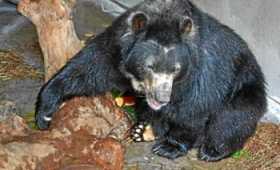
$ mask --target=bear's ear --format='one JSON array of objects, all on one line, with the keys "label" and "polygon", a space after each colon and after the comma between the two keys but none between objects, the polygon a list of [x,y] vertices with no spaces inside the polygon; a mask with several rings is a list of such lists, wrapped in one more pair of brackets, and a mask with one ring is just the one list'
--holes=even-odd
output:
[{"label": "bear's ear", "polygon": [[148,19],[147,15],[141,12],[136,13],[132,14],[132,15],[129,20],[129,22],[128,20],[130,27],[131,25],[131,28],[134,33],[138,33],[142,31],[147,25],[148,21]]},{"label": "bear's ear", "polygon": [[188,34],[192,32],[193,28],[193,20],[191,18],[187,17],[188,18],[185,18],[181,24],[180,29],[181,33],[184,34]]}]

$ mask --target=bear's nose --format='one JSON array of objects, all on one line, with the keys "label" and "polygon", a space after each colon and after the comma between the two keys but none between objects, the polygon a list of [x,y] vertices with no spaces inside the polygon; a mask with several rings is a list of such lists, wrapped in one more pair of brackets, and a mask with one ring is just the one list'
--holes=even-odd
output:
[{"label": "bear's nose", "polygon": [[170,96],[168,92],[160,92],[156,94],[156,100],[161,103],[168,103],[170,100]]}]

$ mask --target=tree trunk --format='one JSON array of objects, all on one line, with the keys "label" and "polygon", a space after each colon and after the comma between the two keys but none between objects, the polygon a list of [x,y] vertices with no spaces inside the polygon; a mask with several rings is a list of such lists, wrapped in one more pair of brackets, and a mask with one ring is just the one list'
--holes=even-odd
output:
[{"label": "tree trunk", "polygon": [[78,38],[74,26],[72,19],[72,9],[76,1],[74,0],[21,0],[18,6],[18,11],[31,20],[36,27],[39,39],[39,41],[43,54],[44,58],[45,76],[46,81],[52,77],[62,66],[82,48],[82,42]]}]

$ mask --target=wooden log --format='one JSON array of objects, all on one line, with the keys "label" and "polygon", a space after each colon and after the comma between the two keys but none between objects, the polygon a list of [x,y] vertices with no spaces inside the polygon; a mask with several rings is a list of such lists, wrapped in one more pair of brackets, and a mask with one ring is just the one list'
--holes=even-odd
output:
[{"label": "wooden log", "polygon": [[45,76],[46,81],[51,78],[53,74],[54,74],[72,57],[82,48],[83,44],[79,39],[75,31],[74,24],[72,18],[72,10],[75,4],[76,0],[21,0],[18,6],[18,11],[25,16],[30,19],[35,26],[37,30],[39,41],[44,58]]}]

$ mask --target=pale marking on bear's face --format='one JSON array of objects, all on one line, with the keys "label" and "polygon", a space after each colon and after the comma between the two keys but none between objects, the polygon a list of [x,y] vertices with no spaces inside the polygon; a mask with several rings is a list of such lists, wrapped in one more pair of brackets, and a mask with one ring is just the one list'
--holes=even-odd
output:
[{"label": "pale marking on bear's face", "polygon": [[[135,11],[137,12],[132,12],[127,19],[127,21],[126,21],[128,26],[130,27],[128,28],[132,28],[132,22],[135,16],[139,14],[143,14],[146,18],[148,22],[150,19],[148,15],[144,12],[140,11]],[[133,31],[131,29],[128,30]]]},{"label": "pale marking on bear's face", "polygon": [[133,78],[132,77],[131,82],[133,89],[139,92],[144,92],[145,91],[144,82],[136,80],[137,79]]},{"label": "pale marking on bear's face", "polygon": [[170,101],[172,90],[173,83],[174,79],[174,74],[158,73],[153,73],[155,72],[151,73],[150,78],[144,80],[144,85],[147,102],[150,107],[154,110],[160,110],[163,106],[167,105]]},{"label": "pale marking on bear's face", "polygon": [[172,89],[173,82],[174,78],[174,74],[158,73],[152,73],[150,79],[146,79],[144,82],[145,87],[146,87],[145,89],[149,91],[157,91],[166,92],[166,91],[170,92]]},{"label": "pale marking on bear's face", "polygon": [[134,90],[140,92],[144,92],[144,83],[140,81],[139,81],[134,77],[135,76],[131,74],[126,71],[125,69],[121,68],[121,72],[125,75],[125,78],[126,76],[129,80],[130,78],[131,84]]},{"label": "pale marking on bear's face", "polygon": [[164,53],[167,54],[171,51],[175,49],[175,47],[173,46],[169,47],[163,47]]},{"label": "pale marking on bear's face", "polygon": [[122,35],[120,39],[121,39],[121,40],[126,38],[127,37],[132,35],[132,32],[126,32],[126,33]]},{"label": "pale marking on bear's face", "polygon": [[[172,73],[157,73],[152,70],[150,70],[150,72],[143,81],[141,81],[137,80],[134,76],[123,69],[122,70],[122,71],[125,76],[130,79],[131,83],[132,86],[135,91],[141,92],[145,94],[148,105],[154,110],[160,110],[163,106],[167,105],[170,101],[171,96],[172,92],[172,88],[174,79],[178,73],[178,71],[176,71]],[[175,64],[176,70],[180,70],[181,64],[180,66],[180,62]]]},{"label": "pale marking on bear's face", "polygon": [[175,78],[180,72],[181,70],[181,64],[178,62],[176,62],[175,65],[175,72],[173,74]]},{"label": "pale marking on bear's face", "polygon": [[150,3],[146,4],[143,5],[145,5],[144,8],[147,8],[151,11],[160,13],[161,12],[163,8],[170,6],[173,2],[173,0],[157,0],[159,1],[154,1]]}]

